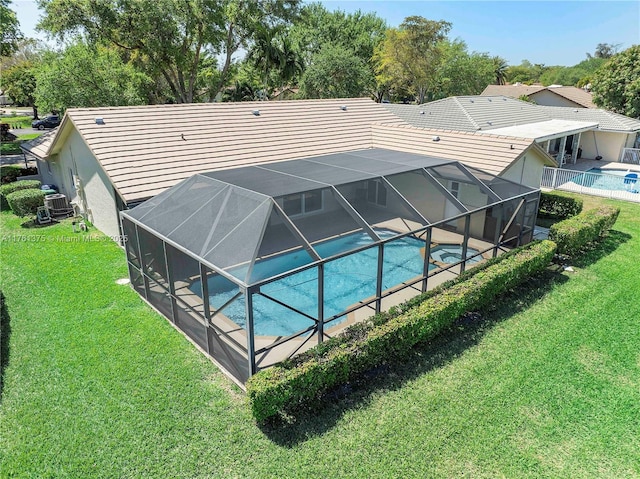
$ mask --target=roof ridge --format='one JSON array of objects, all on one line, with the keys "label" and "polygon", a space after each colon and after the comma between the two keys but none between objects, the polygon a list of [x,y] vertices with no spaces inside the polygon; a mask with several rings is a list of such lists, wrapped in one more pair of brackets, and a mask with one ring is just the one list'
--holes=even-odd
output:
[{"label": "roof ridge", "polygon": [[458,96],[454,96],[453,98],[456,103],[470,122],[477,130],[481,130],[481,127],[473,118],[467,111],[466,109],[459,100]]}]

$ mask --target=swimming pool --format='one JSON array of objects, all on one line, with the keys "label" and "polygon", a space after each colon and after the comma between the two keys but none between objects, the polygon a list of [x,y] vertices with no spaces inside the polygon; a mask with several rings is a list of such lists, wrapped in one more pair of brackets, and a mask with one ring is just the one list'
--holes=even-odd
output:
[{"label": "swimming pool", "polygon": [[572,179],[572,182],[579,185],[596,189],[611,191],[627,191],[637,193],[640,186],[638,183],[638,173],[627,169],[609,169],[593,168],[582,174],[578,175]]},{"label": "swimming pool", "polygon": [[[435,261],[448,264],[452,264],[460,262],[462,259],[462,246],[458,244],[441,244],[432,248],[430,254],[431,258]],[[482,260],[482,257],[478,256],[479,250],[469,247],[467,249],[467,263],[472,264],[477,263]]]},{"label": "swimming pool", "polygon": [[[338,314],[362,300],[375,296],[378,259],[378,245],[327,263],[324,267],[324,317],[328,318]],[[421,252],[425,242],[411,236],[389,241],[384,247],[383,276],[383,291],[423,274],[424,261]],[[261,292],[313,317],[318,314],[318,268],[312,268],[259,287]],[[254,294],[253,299],[255,335],[283,336],[292,334],[313,325],[312,320],[258,294]],[[372,243],[370,237],[364,232],[358,232],[329,240],[313,245],[319,255],[325,257]],[[234,284],[218,275],[208,279],[209,299],[212,309],[220,308],[240,290]],[[244,297],[240,297],[224,308],[222,313],[241,327],[246,325]],[[301,251],[294,251],[263,260],[256,264],[256,268],[270,269],[270,263],[278,268],[287,263],[299,264]],[[397,232],[376,229],[376,233],[385,238],[396,236]],[[194,293],[199,294],[201,282],[195,281],[190,288]],[[347,318],[342,315],[327,326],[335,326]],[[435,269],[437,265],[429,265],[429,269]]]}]

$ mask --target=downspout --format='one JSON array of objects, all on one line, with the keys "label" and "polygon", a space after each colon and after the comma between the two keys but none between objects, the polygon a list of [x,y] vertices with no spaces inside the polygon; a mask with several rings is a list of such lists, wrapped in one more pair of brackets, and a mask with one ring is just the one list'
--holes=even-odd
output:
[{"label": "downspout", "polygon": [[597,144],[597,138],[596,140],[595,130],[591,130],[593,134],[594,138],[594,143],[596,151],[597,157],[600,156]]}]

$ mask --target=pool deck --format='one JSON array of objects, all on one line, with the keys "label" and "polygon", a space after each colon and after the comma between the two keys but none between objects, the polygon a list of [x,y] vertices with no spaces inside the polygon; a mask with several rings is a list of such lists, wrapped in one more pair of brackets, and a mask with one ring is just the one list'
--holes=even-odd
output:
[{"label": "pool deck", "polygon": [[610,169],[626,169],[632,171],[640,172],[640,165],[626,163],[601,161],[589,159],[579,159],[576,164],[565,164],[560,168],[564,170],[571,170],[584,172],[594,168],[599,168],[603,170]]}]

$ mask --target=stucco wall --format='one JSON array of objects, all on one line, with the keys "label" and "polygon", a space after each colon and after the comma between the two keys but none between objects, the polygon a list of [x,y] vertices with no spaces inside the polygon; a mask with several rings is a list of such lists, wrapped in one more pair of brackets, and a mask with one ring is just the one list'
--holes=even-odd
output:
[{"label": "stucco wall", "polygon": [[115,237],[119,234],[119,226],[115,203],[115,197],[110,182],[79,134],[74,130],[69,136],[58,156],[54,181],[69,200],[79,205],[81,210],[85,212],[89,220],[94,226],[107,235]]},{"label": "stucco wall", "polygon": [[600,131],[589,131],[582,134],[580,145],[582,149],[582,158],[589,159],[595,159],[596,156],[602,156],[603,161],[619,161],[621,150],[634,140],[635,134],[620,133]]},{"label": "stucco wall", "polygon": [[500,176],[506,179],[532,187],[539,188],[542,174],[545,163],[543,155],[537,151],[532,149],[505,170]]},{"label": "stucco wall", "polygon": [[537,103],[535,104],[549,106],[572,107],[584,108],[583,106],[576,103],[557,94],[550,92],[546,90],[541,91],[530,95],[528,97]]}]

